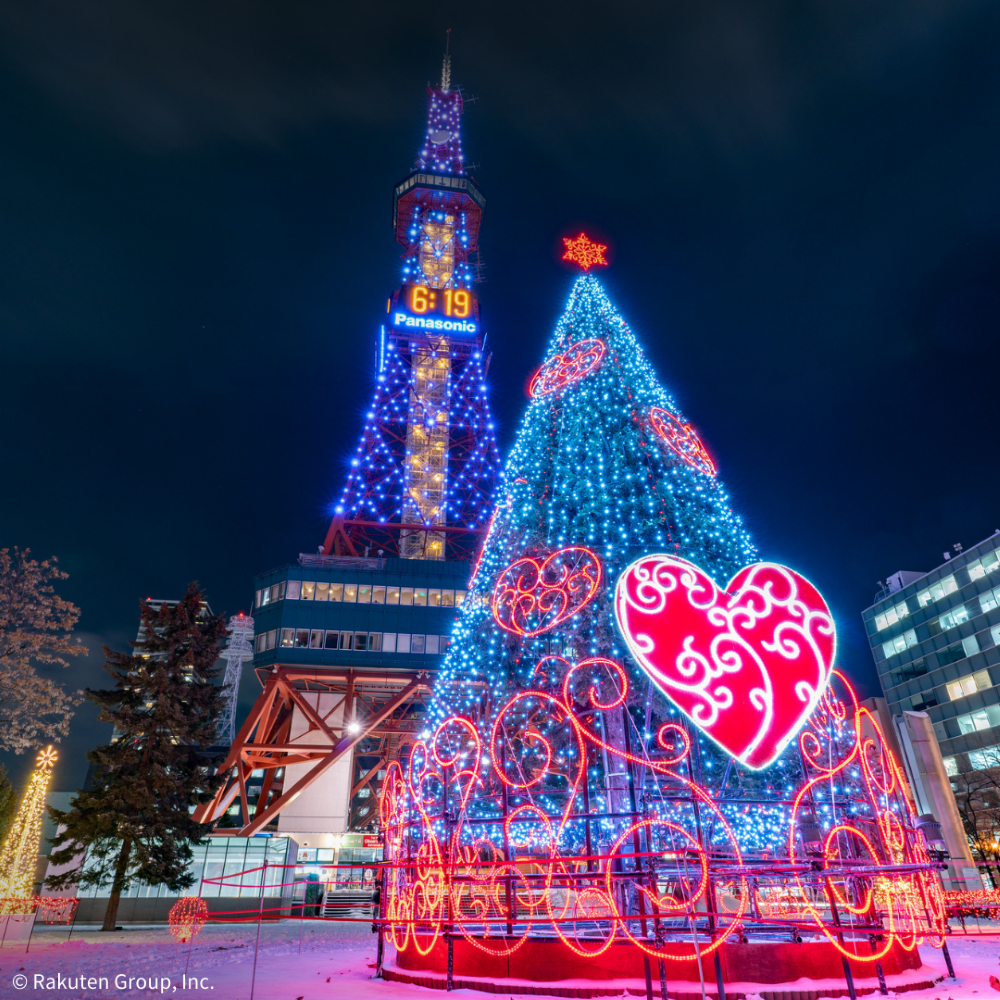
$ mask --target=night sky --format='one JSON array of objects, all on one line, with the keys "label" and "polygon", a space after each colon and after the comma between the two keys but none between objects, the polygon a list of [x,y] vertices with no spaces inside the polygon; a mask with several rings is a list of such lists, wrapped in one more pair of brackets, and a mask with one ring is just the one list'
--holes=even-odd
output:
[{"label": "night sky", "polygon": [[[0,3],[0,411],[3,426],[0,546],[29,546],[38,557],[57,555],[72,577],[59,590],[79,605],[90,658],[57,675],[72,686],[103,685],[100,646],[134,638],[140,597],[176,597],[197,578],[217,611],[249,610],[253,574],[286,563],[323,542],[328,502],[339,492],[373,384],[375,334],[400,265],[390,226],[392,185],[409,171],[422,138],[426,82],[438,76],[445,29],[451,26],[454,79],[472,97],[464,121],[465,151],[489,200],[481,239],[487,279],[479,290],[492,357],[492,403],[506,452],[526,401],[524,390],[573,280],[555,258],[559,238],[590,226],[610,237],[615,263],[601,278],[689,419],[700,429],[763,556],[792,565],[816,581],[839,619],[840,663],[868,695],[878,688],[859,617],[886,576],[899,569],[929,571],[956,541],[970,546],[1000,527],[1000,465],[995,397],[1000,379],[1000,7],[990,0],[572,3],[311,3],[38,0]],[[84,705],[57,768],[55,788],[74,789],[85,776],[84,750],[110,734]],[[31,758],[5,758],[19,782]]]}]

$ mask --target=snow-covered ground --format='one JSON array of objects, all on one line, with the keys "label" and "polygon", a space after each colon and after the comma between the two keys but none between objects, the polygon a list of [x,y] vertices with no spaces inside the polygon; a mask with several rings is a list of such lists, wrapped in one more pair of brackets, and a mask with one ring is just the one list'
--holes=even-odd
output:
[{"label": "snow-covered ground", "polygon": [[[22,948],[0,948],[0,998],[99,999],[176,994],[203,996],[207,1000],[250,1000],[257,925],[216,924],[206,927],[191,946],[176,943],[165,927],[128,929],[111,935],[77,927],[68,943],[66,929],[42,927],[35,932],[27,955]],[[302,928],[296,920],[261,926],[253,1000],[338,1000],[429,999],[435,994],[422,987],[374,980],[375,940],[368,923],[305,922]],[[945,979],[935,989],[904,994],[906,1000],[987,1000],[998,995],[988,982],[991,975],[1000,976],[1000,937],[973,939],[954,937],[949,944],[958,980]],[[942,976],[947,972],[941,951],[922,947],[923,962]],[[485,994],[458,989],[459,996],[473,1000]],[[18,988],[17,976],[26,977],[26,987]],[[150,978],[160,985],[149,988]]]}]

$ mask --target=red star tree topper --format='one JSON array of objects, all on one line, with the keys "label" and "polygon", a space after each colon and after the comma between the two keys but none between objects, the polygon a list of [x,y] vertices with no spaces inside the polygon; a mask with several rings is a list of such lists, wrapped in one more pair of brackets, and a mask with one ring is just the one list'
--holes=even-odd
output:
[{"label": "red star tree topper", "polygon": [[576,239],[562,238],[567,249],[562,259],[572,261],[580,266],[585,272],[589,271],[590,267],[598,265],[607,266],[608,262],[603,255],[608,246],[591,241],[582,231]]}]

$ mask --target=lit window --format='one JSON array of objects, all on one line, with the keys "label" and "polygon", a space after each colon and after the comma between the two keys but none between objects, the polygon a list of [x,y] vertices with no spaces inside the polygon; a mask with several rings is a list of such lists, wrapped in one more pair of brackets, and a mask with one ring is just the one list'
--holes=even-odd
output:
[{"label": "lit window", "polygon": [[917,644],[917,639],[914,630],[911,629],[882,644],[884,653],[887,658],[913,646]]},{"label": "lit window", "polygon": [[314,600],[315,590],[315,583],[311,581],[302,581],[300,600]]},{"label": "lit window", "polygon": [[963,735],[991,728],[992,724],[986,709],[981,709],[974,712],[959,716],[957,720],[960,730]]},{"label": "lit window", "polygon": [[955,756],[943,757],[943,761],[946,773],[950,776],[957,776],[959,772]]},{"label": "lit window", "polygon": [[371,603],[374,604],[385,605],[386,589],[384,586],[374,586],[372,589],[372,594]]},{"label": "lit window", "polygon": [[953,609],[941,615],[938,620],[939,625],[942,631],[955,627],[965,622],[969,619],[969,613],[966,607],[963,606]]},{"label": "lit window", "polygon": [[386,605],[398,605],[400,602],[400,587],[386,587]]},{"label": "lit window", "polygon": [[949,594],[957,591],[957,584],[953,575],[950,575],[933,584],[927,589],[917,594],[917,600],[920,607],[926,606],[940,599]]},{"label": "lit window", "polygon": [[258,608],[262,605],[262,591],[258,589],[255,593],[255,607]]},{"label": "lit window", "polygon": [[270,588],[264,588],[261,592],[261,606],[266,605],[270,603]]},{"label": "lit window", "polygon": [[428,594],[427,588],[415,588],[413,592],[413,604],[416,606],[426,606]]},{"label": "lit window", "polygon": [[357,599],[358,586],[355,584],[344,584],[344,590],[343,601],[349,603],[356,603]]},{"label": "lit window", "polygon": [[1000,747],[992,746],[968,753],[969,760],[971,768],[975,770],[985,770],[993,768],[1000,767]]},{"label": "lit window", "polygon": [[950,699],[954,701],[991,687],[988,671],[983,670],[947,684],[947,689]]},{"label": "lit window", "polygon": [[327,601],[329,596],[329,583],[321,582],[316,582],[315,595],[314,599],[317,601]]},{"label": "lit window", "polygon": [[965,656],[970,656],[980,651],[978,641],[975,635],[962,639],[962,645]]},{"label": "lit window", "polygon": [[294,630],[289,628],[283,628],[281,631],[281,647],[292,647],[294,644]]},{"label": "lit window", "polygon": [[979,559],[969,563],[966,568],[967,568],[971,580],[981,579],[988,574],[993,573],[1000,565],[1000,553],[996,552],[991,552]]},{"label": "lit window", "polygon": [[409,606],[413,604],[413,588],[402,587],[400,591],[400,597],[399,601],[400,605]]},{"label": "lit window", "polygon": [[985,592],[979,596],[979,602],[982,613],[990,611],[999,605],[997,588],[993,590]]},{"label": "lit window", "polygon": [[344,585],[337,583],[338,584],[331,583],[329,586],[329,601],[342,602],[343,600],[343,593]]},{"label": "lit window", "polygon": [[453,607],[455,602],[455,594],[453,590],[441,590],[441,596],[440,605],[444,607]]},{"label": "lit window", "polygon": [[466,591],[462,590],[455,590],[455,606],[458,607],[462,606],[465,600],[466,595]]},{"label": "lit window", "polygon": [[907,616],[909,612],[905,601],[887,609],[882,613],[875,617],[876,628],[880,631],[896,623]]},{"label": "lit window", "polygon": [[287,583],[286,598],[290,600],[298,600],[300,597],[301,581],[293,580],[289,580]]},{"label": "lit window", "polygon": [[371,597],[372,589],[371,585],[359,585],[358,589],[357,602],[365,604],[371,603]]}]

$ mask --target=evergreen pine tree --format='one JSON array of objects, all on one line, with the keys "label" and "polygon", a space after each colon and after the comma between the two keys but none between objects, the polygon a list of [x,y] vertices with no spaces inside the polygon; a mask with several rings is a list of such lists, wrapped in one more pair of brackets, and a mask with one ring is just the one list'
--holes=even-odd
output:
[{"label": "evergreen pine tree", "polygon": [[199,842],[206,829],[191,819],[191,808],[211,797],[219,781],[202,752],[215,742],[224,698],[214,682],[226,631],[222,615],[204,615],[202,592],[193,583],[177,606],[161,605],[158,611],[142,604],[140,638],[132,643],[131,656],[105,647],[105,668],[115,681],[111,689],[86,691],[88,699],[101,707],[100,720],[114,725],[113,741],[86,754],[93,765],[92,788],[78,793],[67,811],[49,810],[60,831],[53,840],[52,865],[79,864],[45,882],[56,890],[70,885],[110,887],[110,897],[102,930],[114,931],[120,896],[136,881],[180,891],[194,882],[188,870],[192,857],[191,844]]}]

